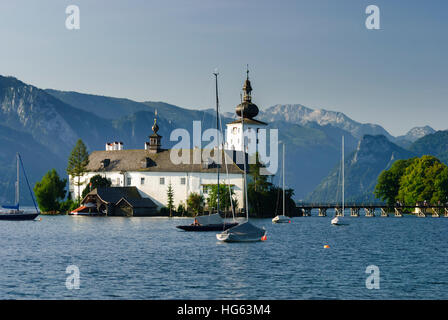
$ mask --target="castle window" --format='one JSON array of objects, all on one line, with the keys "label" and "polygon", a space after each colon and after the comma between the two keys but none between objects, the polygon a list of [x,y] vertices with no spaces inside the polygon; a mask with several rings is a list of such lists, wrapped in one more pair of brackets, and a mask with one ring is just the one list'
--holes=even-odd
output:
[{"label": "castle window", "polygon": [[144,185],[145,181],[145,178],[143,177],[141,177],[141,185]]},{"label": "castle window", "polygon": [[132,179],[129,177],[127,177],[127,184],[129,187],[132,183]]},{"label": "castle window", "polygon": [[186,183],[186,178],[184,177],[183,176],[180,180],[181,185],[185,185]]},{"label": "castle window", "polygon": [[161,177],[160,180],[160,185],[164,185],[165,183],[165,178]]},{"label": "castle window", "polygon": [[208,194],[208,189],[209,189],[207,185],[203,185],[202,188],[203,186],[203,194]]}]

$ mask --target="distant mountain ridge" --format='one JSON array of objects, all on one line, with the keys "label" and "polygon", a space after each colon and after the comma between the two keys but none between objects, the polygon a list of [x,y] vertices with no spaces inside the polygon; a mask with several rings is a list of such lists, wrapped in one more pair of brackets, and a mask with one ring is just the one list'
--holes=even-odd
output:
[{"label": "distant mountain ridge", "polygon": [[421,127],[415,127],[410,130],[404,135],[396,137],[395,142],[395,143],[404,148],[408,149],[411,145],[414,142],[419,139],[424,137],[425,136],[436,132],[436,130],[435,130],[429,126],[425,126]]},{"label": "distant mountain ridge", "polygon": [[363,124],[355,121],[346,116],[344,113],[319,109],[317,110],[309,108],[299,104],[288,104],[284,105],[278,104],[273,106],[272,106],[261,112],[260,118],[268,122],[280,120],[291,123],[299,124],[305,126],[311,123],[315,123],[322,126],[329,125],[339,128],[351,133],[355,138],[360,139],[366,134],[375,135],[385,135],[389,140],[393,141],[394,137],[387,132],[384,128],[379,125],[373,124]]},{"label": "distant mountain ridge", "polygon": [[447,165],[448,165],[448,129],[443,131],[437,131],[431,134],[426,135],[421,138],[417,140],[411,145],[409,149],[420,157],[424,155],[432,155],[436,157]]},{"label": "distant mountain ridge", "polygon": [[408,133],[404,136],[405,138],[406,139],[412,142],[414,142],[419,139],[422,138],[427,135],[432,134],[436,132],[432,127],[428,126],[425,126],[421,127],[415,127],[408,131]]}]

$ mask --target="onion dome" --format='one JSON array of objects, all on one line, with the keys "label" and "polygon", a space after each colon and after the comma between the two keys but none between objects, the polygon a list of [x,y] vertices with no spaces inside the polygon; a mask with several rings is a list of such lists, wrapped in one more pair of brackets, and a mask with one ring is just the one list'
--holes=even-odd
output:
[{"label": "onion dome", "polygon": [[236,114],[241,117],[248,118],[250,119],[258,115],[259,111],[258,107],[253,103],[251,101],[251,97],[252,87],[249,78],[249,70],[247,70],[247,78],[243,86],[243,90],[244,94],[243,100],[236,108]]},{"label": "onion dome", "polygon": [[156,135],[159,129],[159,126],[158,128],[156,117],[154,120],[154,126],[153,124],[152,128],[153,131]]}]

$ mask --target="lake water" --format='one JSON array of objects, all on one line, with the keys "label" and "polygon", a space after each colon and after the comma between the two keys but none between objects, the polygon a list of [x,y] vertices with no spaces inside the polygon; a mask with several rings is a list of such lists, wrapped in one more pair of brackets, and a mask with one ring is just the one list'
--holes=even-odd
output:
[{"label": "lake water", "polygon": [[[221,243],[216,240],[215,232],[189,233],[176,229],[175,225],[191,223],[191,218],[148,218],[41,216],[42,221],[0,222],[0,298],[5,299],[448,299],[447,237],[448,219],[407,217],[343,218],[350,225],[337,227],[330,225],[330,217],[295,217],[290,224],[273,225],[269,219],[250,220],[255,224],[267,228],[268,241],[255,243]],[[66,267],[74,264],[80,269],[80,290],[66,289]],[[380,289],[366,289],[366,268],[369,264],[378,266],[380,273]]]}]

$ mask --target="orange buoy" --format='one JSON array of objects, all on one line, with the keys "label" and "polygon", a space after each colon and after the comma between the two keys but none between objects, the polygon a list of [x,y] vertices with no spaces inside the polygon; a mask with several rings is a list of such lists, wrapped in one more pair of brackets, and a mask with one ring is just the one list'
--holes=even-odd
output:
[{"label": "orange buoy", "polygon": [[324,248],[330,248],[330,246],[328,245],[324,245]]},{"label": "orange buoy", "polygon": [[261,241],[266,241],[267,240],[267,236],[265,235],[261,237]]}]

